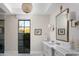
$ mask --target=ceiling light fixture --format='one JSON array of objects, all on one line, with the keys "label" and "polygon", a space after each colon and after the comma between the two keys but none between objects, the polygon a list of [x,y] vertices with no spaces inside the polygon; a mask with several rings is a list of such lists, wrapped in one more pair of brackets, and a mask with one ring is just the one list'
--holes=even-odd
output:
[{"label": "ceiling light fixture", "polygon": [[23,2],[22,7],[23,12],[28,13],[30,13],[32,10],[32,4],[30,3],[24,3]]}]

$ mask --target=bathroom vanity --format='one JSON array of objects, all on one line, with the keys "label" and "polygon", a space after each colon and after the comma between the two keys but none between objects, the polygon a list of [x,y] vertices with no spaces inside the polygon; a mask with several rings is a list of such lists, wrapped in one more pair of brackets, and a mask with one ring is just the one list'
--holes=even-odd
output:
[{"label": "bathroom vanity", "polygon": [[[56,17],[56,29],[55,27],[56,31],[56,38],[55,42],[51,42],[50,40],[48,41],[43,41],[42,43],[43,55],[48,56],[79,56],[79,38],[77,38],[78,37],[77,35],[79,34],[76,35],[71,31],[76,27],[72,28],[73,26],[72,27],[72,22],[73,18],[71,18],[75,16],[72,14],[75,14],[68,10],[70,9],[68,8],[65,9],[63,9],[62,12],[58,13]],[[77,26],[79,22],[78,20],[75,25]],[[72,16],[70,19],[70,14]],[[74,38],[71,38],[69,37],[73,37]],[[75,37],[76,37],[75,39],[74,36]],[[79,32],[79,29],[78,30]],[[58,42],[59,41],[61,42]]]},{"label": "bathroom vanity", "polygon": [[46,56],[79,56],[79,51],[77,51],[73,49],[69,48],[67,49],[63,47],[58,43],[54,43],[53,41],[53,43],[48,41],[43,41],[42,43],[43,55]]}]

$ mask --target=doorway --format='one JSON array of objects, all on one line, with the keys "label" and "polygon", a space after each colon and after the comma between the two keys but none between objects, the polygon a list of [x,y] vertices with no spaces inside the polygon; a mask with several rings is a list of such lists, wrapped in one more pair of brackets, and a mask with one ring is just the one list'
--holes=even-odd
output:
[{"label": "doorway", "polygon": [[19,20],[18,23],[18,52],[21,53],[30,53],[30,20]]},{"label": "doorway", "polygon": [[0,53],[4,53],[4,20],[0,20]]}]

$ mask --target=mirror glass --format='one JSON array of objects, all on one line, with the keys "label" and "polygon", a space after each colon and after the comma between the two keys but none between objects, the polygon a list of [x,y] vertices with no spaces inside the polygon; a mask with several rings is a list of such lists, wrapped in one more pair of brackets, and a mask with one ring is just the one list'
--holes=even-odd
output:
[{"label": "mirror glass", "polygon": [[67,10],[69,9],[67,9],[63,11],[56,16],[56,39],[59,40],[67,42],[69,41],[69,26],[68,15]]}]

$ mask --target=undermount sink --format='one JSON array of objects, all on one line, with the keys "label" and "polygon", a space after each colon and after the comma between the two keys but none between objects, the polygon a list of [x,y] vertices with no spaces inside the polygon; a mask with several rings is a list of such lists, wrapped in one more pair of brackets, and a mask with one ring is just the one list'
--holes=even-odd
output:
[{"label": "undermount sink", "polygon": [[54,43],[54,41],[50,41],[47,43]]},{"label": "undermount sink", "polygon": [[56,45],[60,45],[60,43],[55,43]]},{"label": "undermount sink", "polygon": [[53,41],[48,41],[49,44],[53,44],[60,45],[60,43],[56,42],[56,43]]},{"label": "undermount sink", "polygon": [[54,44],[54,41],[50,41],[47,43],[51,44]]}]

